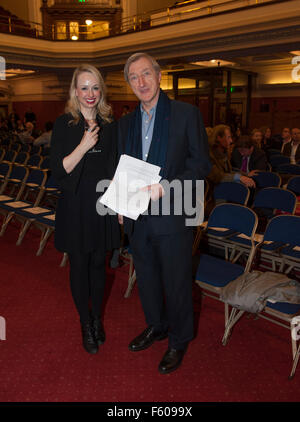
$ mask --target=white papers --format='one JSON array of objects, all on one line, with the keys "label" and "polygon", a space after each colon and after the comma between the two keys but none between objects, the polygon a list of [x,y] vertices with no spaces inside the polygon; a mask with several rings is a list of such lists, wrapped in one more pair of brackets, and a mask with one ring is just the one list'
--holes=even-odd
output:
[{"label": "white papers", "polygon": [[124,154],[121,157],[112,182],[111,183],[103,196],[101,197],[100,202],[119,214],[130,218],[136,220],[140,214],[146,211],[149,205],[150,197],[150,191],[141,191],[141,188],[157,183],[161,180],[161,176],[159,176],[160,167],[132,157]]}]

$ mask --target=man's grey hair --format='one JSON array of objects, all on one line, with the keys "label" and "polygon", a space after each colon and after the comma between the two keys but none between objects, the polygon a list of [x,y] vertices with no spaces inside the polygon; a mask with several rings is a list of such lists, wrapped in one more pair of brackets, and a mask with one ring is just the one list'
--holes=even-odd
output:
[{"label": "man's grey hair", "polygon": [[145,58],[149,60],[151,63],[156,73],[159,74],[161,70],[160,67],[160,66],[156,60],[153,57],[146,53],[142,52],[137,52],[139,53],[135,53],[128,58],[126,63],[124,67],[124,77],[126,82],[129,82],[129,68],[131,64],[135,62],[141,58]]}]

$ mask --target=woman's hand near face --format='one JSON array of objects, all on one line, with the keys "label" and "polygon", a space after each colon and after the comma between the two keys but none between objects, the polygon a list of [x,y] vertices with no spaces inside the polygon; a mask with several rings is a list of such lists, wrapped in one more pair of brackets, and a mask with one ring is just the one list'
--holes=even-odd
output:
[{"label": "woman's hand near face", "polygon": [[99,128],[96,123],[94,125],[84,132],[84,136],[83,136],[79,145],[74,149],[72,153],[67,156],[63,159],[63,165],[65,170],[69,175],[81,160],[87,151],[94,147],[98,140],[98,136]]},{"label": "woman's hand near face", "polygon": [[85,132],[80,144],[83,148],[84,151],[86,152],[92,148],[94,147],[98,140],[98,136],[99,128],[96,123],[87,130]]}]

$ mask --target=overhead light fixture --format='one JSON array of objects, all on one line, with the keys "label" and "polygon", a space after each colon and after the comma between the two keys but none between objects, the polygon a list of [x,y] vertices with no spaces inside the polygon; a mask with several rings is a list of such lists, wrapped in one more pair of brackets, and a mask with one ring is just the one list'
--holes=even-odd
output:
[{"label": "overhead light fixture", "polygon": [[192,62],[191,64],[204,67],[208,67],[225,66],[235,66],[235,64],[236,63],[227,61],[220,59],[213,59],[208,61],[204,61]]},{"label": "overhead light fixture", "polygon": [[90,26],[91,25],[93,24],[93,21],[89,19],[86,19],[85,21],[86,25]]},{"label": "overhead light fixture", "polygon": [[6,77],[8,78],[18,76],[23,76],[34,73],[36,72],[34,70],[18,69],[10,68],[12,69],[6,69]]},{"label": "overhead light fixture", "polygon": [[70,38],[75,41],[76,40],[78,40],[78,36],[74,35]]}]

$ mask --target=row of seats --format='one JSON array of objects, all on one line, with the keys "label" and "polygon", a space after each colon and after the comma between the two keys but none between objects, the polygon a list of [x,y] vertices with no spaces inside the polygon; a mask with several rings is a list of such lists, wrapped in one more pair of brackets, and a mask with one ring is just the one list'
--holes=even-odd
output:
[{"label": "row of seats", "polygon": [[3,215],[3,219],[0,231],[0,236],[4,235],[7,228],[11,221],[20,223],[20,228],[18,238],[16,244],[21,245],[25,235],[32,224],[41,231],[41,238],[37,252],[37,255],[41,255],[49,238],[55,229],[55,213],[57,201],[60,193],[59,189],[50,172],[45,169],[31,168],[21,165],[2,162],[0,165],[0,212]]},{"label": "row of seats", "polygon": [[300,161],[295,164],[291,164],[290,161],[290,157],[284,155],[277,150],[273,150],[271,149],[267,151],[268,162],[270,166],[271,171],[276,172],[283,174],[289,174],[300,175]]},{"label": "row of seats", "polygon": [[[240,276],[253,276],[255,271],[264,272],[268,281],[275,274],[293,279],[300,289],[299,281],[300,271],[300,217],[295,215],[300,194],[300,176],[289,177],[283,189],[281,177],[278,173],[261,171],[256,181],[257,188],[249,205],[250,190],[243,185],[235,182],[224,182],[216,186],[213,193],[216,205],[206,221],[197,228],[193,250],[194,254],[200,251],[198,268],[195,279],[197,285],[201,287],[202,294],[224,302],[224,312],[225,328],[222,343],[226,346],[234,326],[246,311],[238,305],[234,306],[224,301],[224,292],[233,290],[237,294],[247,295],[246,282]],[[300,302],[299,297],[296,303],[267,300],[259,316],[272,322],[288,328],[291,334],[292,350],[292,368],[290,374],[290,379],[294,376],[299,358],[300,348],[295,331],[295,318],[300,315]]]},{"label": "row of seats", "polygon": [[43,156],[50,155],[50,146],[48,145],[38,145],[30,144],[28,143],[24,144],[15,140],[14,137],[8,137],[4,139],[0,139],[0,146],[1,150],[11,151],[22,152],[26,152],[30,154],[31,155],[35,154],[39,154]]},{"label": "row of seats", "polygon": [[[196,284],[201,287],[203,295],[210,296],[221,301],[222,292],[225,287],[243,274],[252,273],[254,269],[270,274],[280,274],[290,277],[299,281],[300,269],[300,217],[294,215],[297,205],[297,198],[300,194],[300,176],[295,176],[290,178],[285,188],[281,187],[281,177],[277,173],[263,172],[257,180],[257,188],[251,206],[247,206],[250,194],[249,189],[240,183],[234,182],[223,182],[216,186],[213,194],[216,202],[222,202],[214,207],[207,221],[201,224],[195,231],[193,250],[194,257],[200,257],[195,279]],[[277,302],[267,301],[260,316],[288,328],[291,334],[292,348],[292,367],[290,378],[294,376],[300,352],[300,346],[297,342],[297,338],[292,335],[295,329],[294,320],[295,316],[300,315],[300,303]],[[235,307],[230,307],[225,301],[224,308],[225,329],[222,344],[226,345],[233,327],[246,311]],[[124,262],[129,264],[128,286],[124,297],[129,297],[136,280],[136,275],[129,246]]]},{"label": "row of seats", "polygon": [[36,167],[46,169],[50,169],[50,159],[49,155],[42,155],[38,153],[31,155],[27,152],[21,152],[23,151],[18,152],[11,150],[3,150],[2,151],[0,147],[0,162],[7,162],[13,164],[15,163],[24,165],[28,167]]},{"label": "row of seats", "polygon": [[[210,215],[207,222],[202,225],[202,239],[203,243],[200,248],[199,262],[195,280],[204,295],[209,296],[222,302],[225,289],[243,275],[253,275],[253,271],[265,272],[266,277],[270,277],[274,274],[281,274],[282,277],[287,276],[299,285],[300,263],[300,217],[293,215],[277,215],[270,219],[264,232],[258,235],[257,230],[259,218],[253,209],[240,204],[224,203],[216,206]],[[294,322],[296,316],[300,315],[300,305],[299,296],[297,303],[286,301],[272,301],[267,298],[264,307],[258,314],[261,317],[284,326],[290,330],[292,346],[292,367],[290,378],[294,376],[299,356],[299,350],[298,337],[294,335],[295,326]],[[225,328],[222,343],[226,345],[234,326],[246,311],[237,304],[233,305],[224,301],[224,312]],[[235,293],[242,295],[243,290],[247,295],[247,285],[244,280],[244,284],[237,285]],[[271,266],[265,264],[269,259]],[[257,289],[264,286],[257,285]]]}]

